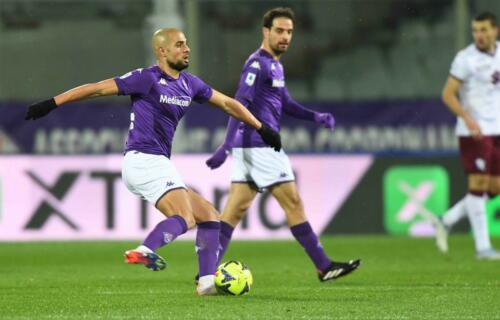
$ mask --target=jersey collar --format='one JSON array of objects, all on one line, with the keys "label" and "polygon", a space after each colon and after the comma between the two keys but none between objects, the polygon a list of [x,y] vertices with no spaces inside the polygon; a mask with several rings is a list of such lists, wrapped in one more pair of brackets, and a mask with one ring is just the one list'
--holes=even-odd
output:
[{"label": "jersey collar", "polygon": [[179,74],[179,78],[174,78],[166,73],[157,65],[153,66],[159,71],[162,77],[169,81],[174,81],[178,80],[183,76],[183,72],[180,72]]},{"label": "jersey collar", "polygon": [[259,49],[259,54],[262,56],[264,56],[270,59],[274,60],[274,57],[271,55],[273,54],[271,54],[262,48]]},{"label": "jersey collar", "polygon": [[480,53],[487,55],[491,57],[495,57],[496,54],[498,49],[498,42],[495,42],[495,49],[491,52],[489,52],[481,50],[474,44],[475,49]]}]

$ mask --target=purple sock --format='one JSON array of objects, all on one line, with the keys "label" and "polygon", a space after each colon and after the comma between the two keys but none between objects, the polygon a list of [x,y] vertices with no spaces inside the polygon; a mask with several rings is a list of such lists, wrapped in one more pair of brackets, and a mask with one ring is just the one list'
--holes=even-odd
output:
[{"label": "purple sock", "polygon": [[227,249],[233,233],[234,229],[231,225],[221,220],[220,224],[221,228],[220,227],[219,243],[220,241],[219,248],[218,258],[217,265],[219,265],[220,264],[225,253]]},{"label": "purple sock", "polygon": [[322,271],[328,268],[332,262],[325,253],[323,248],[318,238],[312,229],[309,223],[307,221],[305,222],[291,227],[291,231],[293,235],[296,239],[302,246],[313,262],[317,270]]},{"label": "purple sock", "polygon": [[187,226],[186,221],[180,215],[175,215],[162,221],[156,225],[156,226],[149,234],[142,244],[147,247],[153,251],[155,251],[159,248],[171,242],[180,235],[187,231]]},{"label": "purple sock", "polygon": [[217,266],[217,259],[219,247],[219,241],[220,223],[217,221],[210,221],[197,224],[196,249],[198,255],[199,273],[200,277],[207,275],[212,275],[215,273]]}]

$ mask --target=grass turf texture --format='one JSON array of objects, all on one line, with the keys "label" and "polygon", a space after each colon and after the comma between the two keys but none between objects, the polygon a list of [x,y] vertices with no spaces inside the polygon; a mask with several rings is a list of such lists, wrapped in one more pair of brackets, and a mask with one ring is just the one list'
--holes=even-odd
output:
[{"label": "grass turf texture", "polygon": [[[254,276],[254,285],[249,295],[238,297],[228,296],[196,297],[193,281],[196,270],[196,260],[193,241],[180,241],[161,249],[160,253],[167,259],[167,270],[152,273],[141,265],[127,265],[123,263],[122,252],[138,244],[131,242],[59,242],[37,243],[0,243],[0,319],[244,319],[487,319],[500,318],[500,262],[475,261],[471,236],[461,235],[450,238],[451,253],[446,256],[438,254],[432,239],[418,239],[376,236],[342,237],[324,237],[322,241],[327,251],[340,260],[359,257],[363,259],[360,269],[353,274],[336,282],[320,283],[310,262],[298,244],[290,241],[260,242],[232,242],[227,258],[240,260],[248,264]],[[496,246],[500,247],[500,239],[495,239]]]}]

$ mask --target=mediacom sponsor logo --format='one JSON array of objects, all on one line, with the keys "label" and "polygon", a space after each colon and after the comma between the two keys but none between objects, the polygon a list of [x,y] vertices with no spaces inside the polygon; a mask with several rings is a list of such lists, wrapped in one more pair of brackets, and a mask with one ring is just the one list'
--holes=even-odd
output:
[{"label": "mediacom sponsor logo", "polygon": [[[71,156],[62,157],[30,156],[0,157],[0,174],[4,186],[9,186],[4,192],[3,218],[0,222],[0,240],[40,240],[105,239],[142,239],[159,222],[164,218],[155,208],[129,192],[121,181],[121,171],[122,155],[105,156]],[[372,157],[367,155],[353,156],[292,156],[291,160],[297,179],[298,188],[304,201],[309,221],[316,232],[321,233],[372,163]],[[222,208],[226,200],[230,183],[230,163],[213,172],[203,163],[210,155],[181,155],[171,157],[186,184],[211,202],[218,208]],[[256,198],[248,214],[234,233],[234,238],[247,239],[290,239],[291,235],[283,211],[269,193],[265,193]],[[196,231],[190,231],[183,239],[193,239]]]}]

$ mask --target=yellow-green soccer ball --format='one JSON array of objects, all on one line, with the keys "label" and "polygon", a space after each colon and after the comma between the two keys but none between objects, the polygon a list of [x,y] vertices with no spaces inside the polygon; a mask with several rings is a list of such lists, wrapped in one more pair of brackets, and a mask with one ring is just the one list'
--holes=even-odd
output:
[{"label": "yellow-green soccer ball", "polygon": [[253,283],[253,279],[252,275],[250,271],[246,265],[238,261],[229,261],[221,264],[217,269],[215,276],[215,284],[217,289],[220,293],[234,295],[242,295],[248,293]]}]

